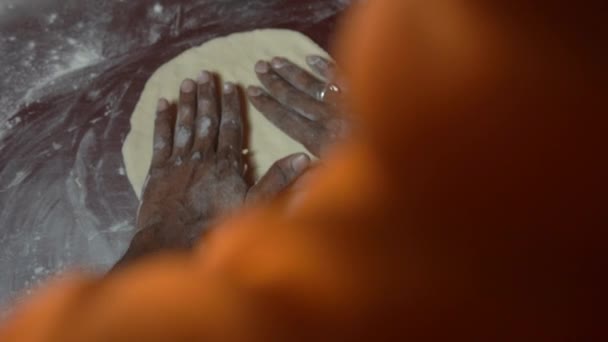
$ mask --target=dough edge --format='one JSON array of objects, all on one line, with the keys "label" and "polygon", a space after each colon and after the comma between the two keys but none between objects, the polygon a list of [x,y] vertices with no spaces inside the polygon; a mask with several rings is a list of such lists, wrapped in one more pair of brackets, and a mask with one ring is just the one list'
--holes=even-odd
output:
[{"label": "dough edge", "polygon": [[[191,48],[183,52],[157,69],[148,80],[131,116],[131,129],[124,141],[122,151],[127,176],[137,196],[141,199],[141,191],[148,173],[152,154],[152,141],[157,100],[163,97],[173,103],[177,100],[179,93],[179,86],[183,79],[190,78],[195,80],[200,71],[205,70],[217,73],[224,82],[231,81],[245,87],[249,85],[260,85],[254,71],[254,65],[259,59],[269,60],[276,56],[285,57],[307,70],[312,71],[305,63],[305,56],[315,54],[330,58],[327,52],[308,37],[296,31],[281,29],[262,29],[235,33],[222,37],[215,38],[197,47]],[[289,137],[268,121],[247,101],[248,119],[251,127],[249,149],[253,162],[254,173],[259,177],[265,173],[274,161],[293,153],[307,152],[303,146]]]}]

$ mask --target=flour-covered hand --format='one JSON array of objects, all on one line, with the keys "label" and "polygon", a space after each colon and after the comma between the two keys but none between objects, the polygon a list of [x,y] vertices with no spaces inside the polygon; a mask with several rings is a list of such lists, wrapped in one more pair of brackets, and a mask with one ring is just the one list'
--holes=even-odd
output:
[{"label": "flour-covered hand", "polygon": [[306,59],[308,64],[320,77],[316,77],[285,58],[277,57],[270,62],[260,60],[254,67],[259,80],[266,89],[255,86],[248,87],[247,92],[249,100],[266,118],[292,138],[301,143],[314,155],[319,156],[328,146],[344,137],[348,131],[346,121],[341,114],[342,108],[342,97],[343,87],[329,80],[335,79],[336,68],[333,62],[320,56],[310,56]]},{"label": "flour-covered hand", "polygon": [[231,83],[224,83],[219,96],[218,83],[210,72],[202,72],[196,82],[188,78],[181,84],[179,100],[176,108],[163,99],[159,100],[156,114],[152,160],[147,180],[144,186],[137,222],[138,231],[121,263],[155,251],[166,249],[183,249],[191,247],[218,217],[225,215],[239,208],[246,202],[263,200],[276,195],[289,185],[308,168],[310,160],[305,154],[295,154],[277,161],[266,174],[253,187],[248,184],[244,176],[242,107],[238,87]]}]

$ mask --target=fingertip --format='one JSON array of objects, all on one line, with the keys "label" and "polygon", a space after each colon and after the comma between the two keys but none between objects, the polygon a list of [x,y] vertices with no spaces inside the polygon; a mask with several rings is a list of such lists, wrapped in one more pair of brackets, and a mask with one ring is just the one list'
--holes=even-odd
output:
[{"label": "fingertip", "polygon": [[169,105],[168,101],[164,98],[160,98],[158,101],[157,106],[157,111],[160,112],[166,110],[169,106]]},{"label": "fingertip", "polygon": [[261,95],[262,95],[263,92],[261,88],[256,86],[249,86],[247,89],[247,94],[251,97],[257,97]]},{"label": "fingertip", "polygon": [[257,73],[266,73],[270,70],[268,62],[261,60],[255,64],[255,68],[254,68]]},{"label": "fingertip", "polygon": [[190,79],[187,79],[183,81],[180,88],[182,92],[187,93],[193,92],[196,86],[196,85],[194,81]]},{"label": "fingertip", "polygon": [[292,158],[290,162],[291,167],[293,171],[299,174],[306,170],[309,166],[311,161],[307,154],[302,153],[292,157]]},{"label": "fingertip", "polygon": [[272,67],[276,69],[280,69],[286,66],[288,62],[287,59],[286,59],[282,57],[276,57],[272,59],[271,63]]},{"label": "fingertip", "polygon": [[208,83],[211,79],[211,75],[208,71],[204,70],[199,74],[198,79],[199,84],[204,84]]}]

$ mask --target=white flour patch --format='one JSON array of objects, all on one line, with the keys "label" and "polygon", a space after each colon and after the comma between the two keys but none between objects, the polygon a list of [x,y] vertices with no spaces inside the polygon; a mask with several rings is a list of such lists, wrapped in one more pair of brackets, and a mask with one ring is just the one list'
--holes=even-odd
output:
[{"label": "white flour patch", "polygon": [[21,118],[17,116],[18,117],[15,117],[10,120],[9,120],[5,123],[5,127],[8,129],[12,129],[13,128],[21,122]]},{"label": "white flour patch", "polygon": [[63,76],[75,71],[101,62],[103,58],[98,50],[82,46],[71,55],[60,57],[57,55],[57,51],[51,52],[51,59],[58,60],[65,60],[68,62],[55,64],[52,68],[51,74],[37,83],[26,93],[23,99],[24,104],[30,104],[34,98],[38,98],[40,91],[44,89],[45,93],[53,90],[48,88],[54,86],[56,81]]},{"label": "white flour patch", "polygon": [[5,191],[18,185],[22,183],[25,178],[31,173],[31,170],[21,170],[17,172],[12,180],[4,189],[0,189],[0,191]]},{"label": "white flour patch", "polygon": [[177,134],[176,139],[175,145],[179,147],[184,147],[190,139],[192,131],[184,127],[179,127]]},{"label": "white flour patch", "polygon": [[[211,125],[211,121],[208,117],[204,117],[199,121],[198,130],[198,135],[201,137],[205,137],[209,134],[209,130]],[[207,102],[209,101],[205,101],[203,102]]]},{"label": "white flour patch", "polygon": [[104,118],[98,117],[89,121],[91,124],[95,124],[103,119]]},{"label": "white flour patch", "polygon": [[110,227],[108,230],[111,232],[127,231],[131,230],[131,226],[128,220],[126,220],[121,222],[120,222]]},{"label": "white flour patch", "polygon": [[57,13],[53,13],[49,15],[47,19],[48,24],[52,25],[53,24],[55,23],[58,17],[58,15]]},{"label": "white flour patch", "polygon": [[[138,203],[127,203],[127,198],[108,196],[97,185],[104,185],[107,175],[124,183],[128,168],[105,157],[112,157],[99,142],[112,137],[117,144],[126,137],[109,134],[112,120],[129,116],[118,104],[124,103],[123,94],[133,94],[139,86],[133,81],[118,81],[113,78],[131,62],[144,57],[146,48],[153,43],[175,41],[170,48],[174,52],[214,37],[217,29],[225,26],[266,27],[276,20],[286,23],[313,23],[330,14],[324,7],[339,9],[337,0],[311,0],[311,6],[295,1],[293,7],[304,11],[269,6],[274,0],[226,1],[220,0],[192,0],[179,2],[159,0],[141,2],[124,0],[107,1],[89,0],[58,1],[44,0],[0,0],[0,25],[5,17],[28,15],[28,26],[0,31],[0,109],[0,191],[8,185],[14,187],[0,194],[2,226],[12,229],[13,235],[1,234],[3,251],[0,255],[0,317],[10,305],[9,300],[30,292],[29,288],[65,269],[81,266],[90,271],[106,271],[127,248],[133,230],[133,211]],[[134,80],[151,71],[143,63],[131,69]],[[195,73],[188,72],[188,77],[194,77],[207,62],[201,62]],[[151,152],[152,139],[146,142],[145,153]],[[12,138],[11,144],[4,144],[4,136]],[[188,36],[189,30],[197,30],[200,34]],[[246,70],[252,69],[253,63],[247,62]],[[100,167],[100,160],[112,161]],[[100,121],[90,122],[99,116],[105,117]],[[171,91],[176,91],[178,86],[170,84]],[[8,6],[15,3],[15,10],[10,11]]]}]

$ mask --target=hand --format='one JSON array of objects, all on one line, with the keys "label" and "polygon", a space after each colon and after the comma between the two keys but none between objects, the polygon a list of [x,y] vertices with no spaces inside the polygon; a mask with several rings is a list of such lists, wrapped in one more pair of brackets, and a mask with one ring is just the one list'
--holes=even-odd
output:
[{"label": "hand", "polygon": [[332,83],[325,81],[334,77],[336,68],[333,62],[319,56],[309,56],[306,60],[313,70],[325,79],[320,80],[288,60],[280,57],[274,58],[271,63],[260,61],[255,65],[255,70],[260,81],[268,91],[256,86],[250,86],[247,90],[248,97],[252,104],[271,122],[291,137],[302,144],[315,156],[320,156],[328,146],[346,135],[347,127],[345,120],[340,114],[341,88]]},{"label": "hand", "polygon": [[161,99],[158,104],[154,132],[153,155],[148,178],[144,186],[141,205],[138,213],[137,224],[138,231],[123,261],[161,249],[179,249],[191,247],[215,219],[240,207],[246,202],[263,200],[279,193],[306,170],[311,160],[304,154],[296,154],[277,161],[266,174],[251,188],[244,179],[243,140],[243,127],[239,90],[234,84],[226,83],[223,87],[223,94],[219,100],[215,78],[210,73],[202,72],[197,83],[189,79],[184,81],[181,86],[176,116],[167,100]]}]

